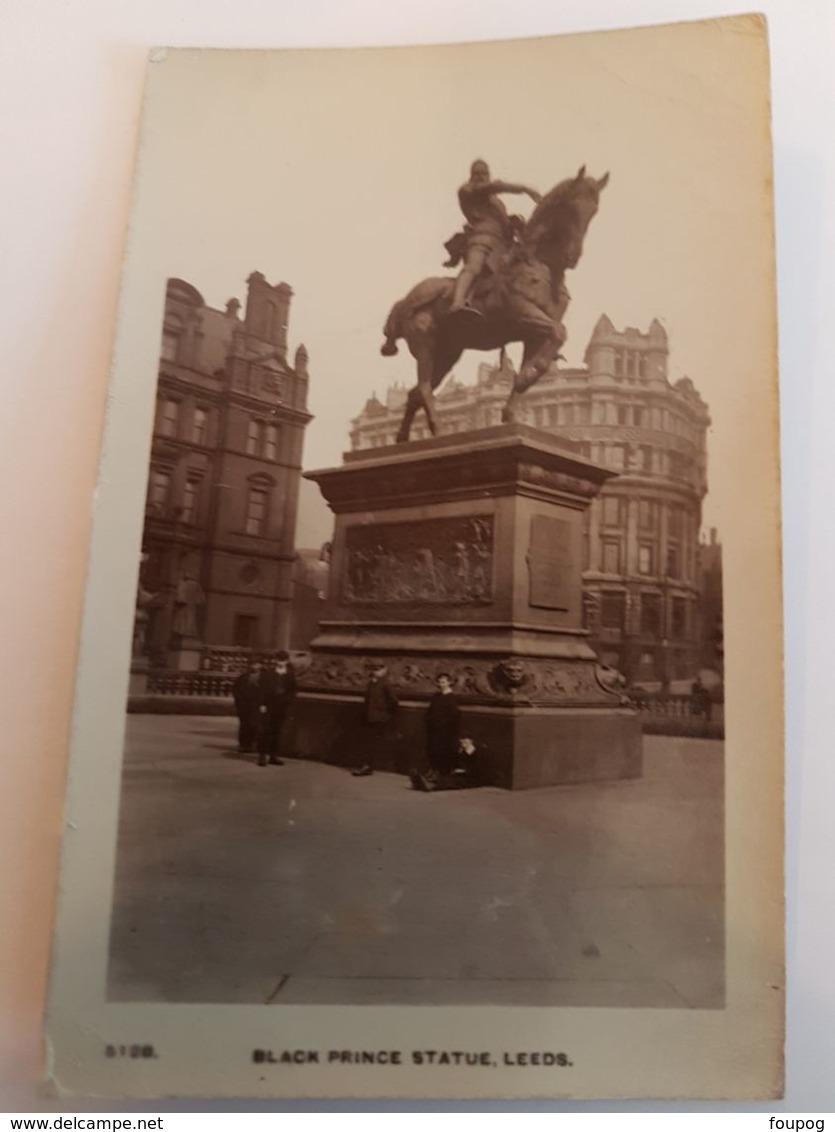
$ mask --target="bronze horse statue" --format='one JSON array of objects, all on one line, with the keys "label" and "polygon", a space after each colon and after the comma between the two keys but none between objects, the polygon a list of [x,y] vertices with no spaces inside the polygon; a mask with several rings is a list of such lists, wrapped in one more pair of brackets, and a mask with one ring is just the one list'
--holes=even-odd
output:
[{"label": "bronze horse statue", "polygon": [[416,412],[423,407],[431,433],[437,433],[434,392],[466,349],[493,350],[514,342],[523,342],[523,360],[501,418],[507,422],[515,419],[519,396],[534,384],[557,359],[567,334],[562,320],[570,298],[564,283],[565,272],[578,264],[587,227],[598,210],[600,193],[608,182],[609,173],[597,179],[586,174],[584,165],[573,178],[563,181],[543,196],[511,245],[498,272],[484,274],[475,284],[472,297],[482,317],[449,313],[456,280],[450,277],[436,277],[423,280],[393,306],[384,328],[385,341],[380,351],[387,355],[397,353],[396,340],[403,337],[417,363],[417,385],[410,390],[396,442],[407,442]]}]

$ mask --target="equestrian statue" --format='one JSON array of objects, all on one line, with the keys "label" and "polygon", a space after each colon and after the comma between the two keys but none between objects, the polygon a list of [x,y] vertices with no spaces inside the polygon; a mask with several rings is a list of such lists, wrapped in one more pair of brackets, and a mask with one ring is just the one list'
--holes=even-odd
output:
[{"label": "equestrian statue", "polygon": [[[558,358],[567,334],[562,320],[570,298],[564,282],[565,272],[578,264],[587,228],[598,209],[600,193],[608,182],[609,173],[596,180],[582,166],[576,176],[560,183],[543,196],[523,185],[492,179],[487,164],[480,159],[472,163],[469,180],[459,189],[458,198],[467,225],[447,242],[447,268],[464,263],[458,278],[436,277],[423,280],[393,306],[385,325],[381,353],[387,356],[397,354],[397,339],[404,338],[417,364],[417,384],[408,394],[405,413],[397,437],[398,443],[408,441],[414,416],[423,407],[431,433],[437,433],[434,392],[466,349],[495,350],[515,341],[523,343],[523,359],[501,417],[506,423],[515,420],[519,397],[539,379]],[[512,193],[529,195],[536,203],[528,221],[508,214],[499,195]]]}]

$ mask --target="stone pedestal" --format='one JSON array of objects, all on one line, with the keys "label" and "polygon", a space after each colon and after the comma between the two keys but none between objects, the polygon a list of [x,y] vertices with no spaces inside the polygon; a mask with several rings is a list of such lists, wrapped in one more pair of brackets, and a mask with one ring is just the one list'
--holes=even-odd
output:
[{"label": "stone pedestal", "polygon": [[[640,722],[600,668],[582,627],[583,519],[588,504],[611,473],[560,446],[552,436],[526,426],[508,425],[345,455],[343,466],[309,473],[336,515],[328,601],[296,705],[295,747],[298,755],[345,764],[356,760],[364,744],[377,743],[377,766],[403,770],[419,761],[424,743],[423,715],[439,672],[449,672],[462,707],[466,730],[485,751],[499,785],[516,788],[640,776],[642,755]],[[371,660],[384,660],[402,703],[393,727],[377,736],[362,727],[362,700]]]},{"label": "stone pedestal", "polygon": [[203,643],[197,638],[183,637],[176,648],[169,648],[167,656],[167,668],[172,669],[191,672],[200,670],[203,650]]}]

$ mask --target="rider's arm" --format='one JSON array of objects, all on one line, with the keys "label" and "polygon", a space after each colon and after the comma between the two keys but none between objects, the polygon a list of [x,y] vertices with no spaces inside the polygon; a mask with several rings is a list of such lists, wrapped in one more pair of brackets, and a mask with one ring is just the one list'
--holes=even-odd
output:
[{"label": "rider's arm", "polygon": [[483,187],[483,191],[491,194],[500,193],[526,194],[536,201],[541,200],[541,194],[534,190],[524,185],[499,181],[494,181]]}]

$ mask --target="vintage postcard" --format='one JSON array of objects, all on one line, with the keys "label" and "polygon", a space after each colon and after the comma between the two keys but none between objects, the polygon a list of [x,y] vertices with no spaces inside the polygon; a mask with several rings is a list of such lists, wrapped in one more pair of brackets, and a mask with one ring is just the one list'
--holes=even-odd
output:
[{"label": "vintage postcard", "polygon": [[783,996],[781,603],[775,298],[766,26],[756,16],[548,39],[398,49],[266,51],[156,50],[151,56],[101,468],[75,707],[64,848],[46,1032],[50,1086],[62,1092],[120,1096],[777,1097],[782,1089]]}]

